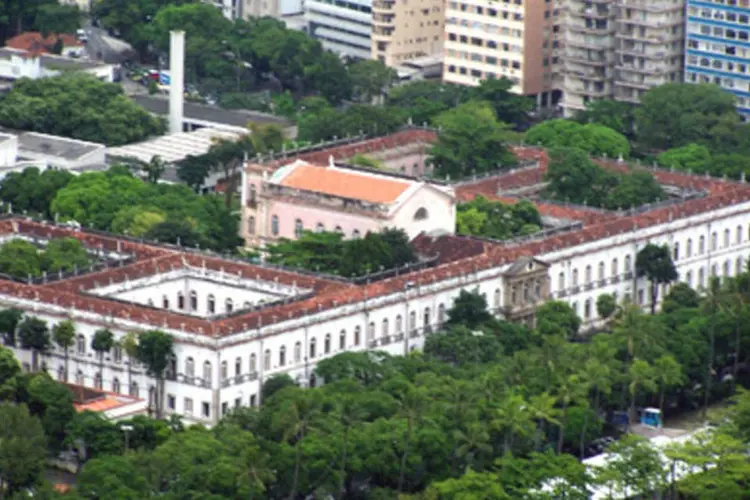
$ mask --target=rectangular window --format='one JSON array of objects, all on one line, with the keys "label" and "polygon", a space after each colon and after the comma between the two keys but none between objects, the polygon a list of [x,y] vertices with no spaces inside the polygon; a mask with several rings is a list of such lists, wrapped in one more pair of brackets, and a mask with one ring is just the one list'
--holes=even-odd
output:
[{"label": "rectangular window", "polygon": [[184,413],[188,415],[192,415],[193,411],[193,400],[190,398],[185,397],[187,398],[184,398]]},{"label": "rectangular window", "polygon": [[175,410],[176,404],[176,398],[174,395],[170,394],[167,397],[167,405],[168,409],[173,410]]},{"label": "rectangular window", "polygon": [[206,402],[202,402],[202,416],[208,418],[210,417],[210,403]]}]

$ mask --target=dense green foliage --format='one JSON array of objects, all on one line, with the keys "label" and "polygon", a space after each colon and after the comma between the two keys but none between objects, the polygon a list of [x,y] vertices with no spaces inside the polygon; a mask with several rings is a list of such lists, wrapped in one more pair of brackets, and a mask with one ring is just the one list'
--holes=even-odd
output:
[{"label": "dense green foliage", "polygon": [[490,201],[479,195],[470,202],[458,205],[456,219],[457,233],[466,235],[479,236],[502,240],[524,235],[532,234],[541,230],[542,223],[540,215],[533,203],[524,200],[514,204],[507,204],[497,201]]},{"label": "dense green foliage", "polygon": [[2,5],[0,20],[0,45],[4,45],[7,39],[26,31],[38,31],[46,34],[67,33],[74,33],[80,24],[81,14],[77,6],[66,4],[61,4],[56,0],[36,0],[32,2],[17,0],[5,0]]},{"label": "dense green foliage", "polygon": [[111,146],[134,142],[164,132],[164,123],[126,97],[120,85],[102,82],[93,76],[81,73],[70,73],[61,76],[34,80],[22,79],[14,83],[13,89],[0,100],[0,125],[15,129],[28,130],[101,143]]},{"label": "dense green foliage", "polygon": [[544,194],[551,199],[607,209],[625,209],[665,199],[666,195],[661,187],[650,173],[644,170],[635,170],[625,173],[620,173],[606,170],[593,162],[583,150],[572,148],[560,148],[550,151],[550,160],[546,176],[548,184]]},{"label": "dense green foliage", "polygon": [[12,240],[0,245],[0,273],[21,279],[41,276],[43,272],[72,271],[76,269],[84,269],[90,265],[92,260],[85,248],[78,239],[71,238],[52,239],[46,247],[42,249],[24,240]]},{"label": "dense green foliage", "polygon": [[334,232],[305,232],[298,240],[283,240],[266,247],[268,262],[281,265],[347,277],[360,276],[402,266],[416,261],[417,258],[409,244],[407,236],[402,230],[387,229],[377,233],[369,232],[362,238],[344,239],[344,235]]},{"label": "dense green foliage", "polygon": [[574,120],[582,124],[590,123],[607,127],[631,139],[634,137],[634,112],[635,106],[631,103],[605,99],[600,100],[593,100],[586,103],[586,108],[575,115]]},{"label": "dense green foliage", "polygon": [[16,213],[27,213],[49,219],[53,218],[53,214],[49,212],[50,205],[57,191],[65,187],[75,177],[70,173],[64,170],[48,169],[41,172],[35,167],[29,167],[20,172],[12,172],[5,176],[0,184],[0,199],[3,203],[8,204],[11,210]]},{"label": "dense green foliage", "polygon": [[591,123],[582,125],[574,121],[559,119],[546,121],[532,127],[525,133],[525,141],[532,145],[540,145],[548,148],[567,147],[580,149],[595,157],[620,158],[618,157],[628,158],[630,147],[626,137],[612,129],[602,125]]}]

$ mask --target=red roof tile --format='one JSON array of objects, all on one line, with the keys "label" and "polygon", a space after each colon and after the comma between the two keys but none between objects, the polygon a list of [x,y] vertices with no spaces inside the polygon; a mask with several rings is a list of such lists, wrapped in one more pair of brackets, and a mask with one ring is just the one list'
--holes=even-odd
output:
[{"label": "red roof tile", "polygon": [[24,32],[6,41],[6,47],[22,50],[36,54],[51,53],[53,48],[57,42],[58,37],[63,41],[63,47],[82,47],[83,43],[78,40],[74,34],[53,34],[49,35],[45,38],[40,32]]}]

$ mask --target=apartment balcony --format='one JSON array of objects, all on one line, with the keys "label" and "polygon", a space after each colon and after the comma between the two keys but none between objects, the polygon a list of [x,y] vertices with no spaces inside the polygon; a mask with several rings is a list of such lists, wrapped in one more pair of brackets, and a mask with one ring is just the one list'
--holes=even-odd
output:
[{"label": "apartment balcony", "polygon": [[395,15],[389,14],[373,13],[372,18],[372,23],[373,27],[391,28],[395,28]]},{"label": "apartment balcony", "polygon": [[395,0],[374,0],[372,3],[372,10],[373,14],[380,11],[392,11],[395,5]]},{"label": "apartment balcony", "polygon": [[585,6],[578,11],[584,19],[606,20],[614,17],[614,12],[609,9],[605,8],[594,8]]},{"label": "apartment balcony", "polygon": [[593,42],[582,37],[566,37],[566,46],[573,48],[585,49],[605,52],[613,50],[613,45],[609,41],[607,35],[600,38],[608,43]]},{"label": "apartment balcony", "polygon": [[660,50],[652,47],[619,47],[616,53],[623,55],[630,55],[650,59],[662,60],[670,54],[676,54],[673,52],[667,52],[662,46]]},{"label": "apartment balcony", "polygon": [[625,8],[629,9],[656,13],[661,12],[680,11],[684,8],[684,4],[671,2],[660,1],[656,0],[615,0],[615,5],[620,8]]},{"label": "apartment balcony", "polygon": [[580,65],[585,67],[589,67],[593,66],[598,67],[605,67],[614,63],[606,60],[604,57],[592,57],[574,53],[572,54],[566,54],[563,57],[565,70],[575,70]]},{"label": "apartment balcony", "polygon": [[662,75],[668,71],[663,65],[650,65],[638,66],[631,64],[616,64],[617,69],[623,72],[630,72],[647,75]]},{"label": "apartment balcony", "polygon": [[618,86],[626,87],[643,90],[648,90],[658,84],[653,84],[645,80],[635,79],[630,79],[622,77],[615,78],[615,85]]},{"label": "apartment balcony", "polygon": [[568,30],[575,33],[581,33],[585,35],[596,35],[604,37],[610,37],[614,32],[614,26],[609,25],[600,27],[583,25],[579,24],[569,24],[567,27]]}]

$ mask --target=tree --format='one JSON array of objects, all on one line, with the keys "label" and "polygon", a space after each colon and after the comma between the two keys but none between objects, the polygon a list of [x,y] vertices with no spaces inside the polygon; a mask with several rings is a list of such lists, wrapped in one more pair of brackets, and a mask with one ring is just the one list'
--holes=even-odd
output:
[{"label": "tree", "polygon": [[536,315],[537,330],[541,335],[562,334],[563,338],[570,339],[575,338],[581,325],[581,319],[568,303],[560,301],[548,301],[537,308]]},{"label": "tree", "polygon": [[659,385],[659,408],[663,416],[665,394],[668,389],[679,386],[683,381],[684,377],[682,367],[676,359],[670,355],[663,355],[655,360],[653,368]]},{"label": "tree", "polygon": [[609,488],[611,499],[616,492],[618,496],[629,495],[647,495],[655,491],[659,491],[663,486],[663,477],[664,465],[658,451],[644,438],[633,435],[627,435],[610,446],[608,452],[612,454],[609,461],[595,472],[595,481]]},{"label": "tree", "polygon": [[70,5],[49,3],[50,4],[39,5],[34,22],[34,28],[40,32],[44,36],[55,34],[74,33],[81,25],[82,14],[77,5]]},{"label": "tree", "polygon": [[505,396],[501,401],[499,406],[495,411],[495,415],[491,425],[503,433],[503,448],[506,455],[512,452],[515,437],[527,435],[530,431],[533,415],[528,404],[523,396],[511,390]]},{"label": "tree", "polygon": [[663,298],[661,311],[668,314],[677,310],[687,308],[691,309],[698,308],[700,304],[700,295],[691,287],[688,284],[680,282],[673,285],[668,294]]},{"label": "tree", "polygon": [[644,147],[663,150],[681,146],[691,143],[705,143],[711,139],[712,130],[727,119],[737,121],[738,117],[735,107],[735,100],[732,94],[715,85],[708,84],[670,83],[650,89],[642,96],[639,107],[635,110],[637,142]]},{"label": "tree", "polygon": [[203,243],[203,239],[193,228],[188,221],[167,220],[152,225],[148,231],[143,235],[143,239],[176,245],[188,248],[199,246]]},{"label": "tree", "polygon": [[625,136],[631,140],[634,136],[634,111],[635,107],[631,103],[606,99],[590,100],[586,105],[585,109],[578,112],[574,118],[577,122],[584,124],[589,123],[601,125],[609,128]]},{"label": "tree", "polygon": [[154,227],[166,221],[167,216],[161,209],[140,205],[129,207],[123,207],[115,216],[112,222],[112,231],[134,237],[142,237],[150,231]]},{"label": "tree", "polygon": [[74,72],[60,76],[34,80],[22,79],[16,83],[0,104],[0,124],[7,127],[64,136],[114,146],[138,141],[163,132],[165,124],[125,96],[122,89],[118,84],[102,82],[95,77],[85,73]]},{"label": "tree", "polygon": [[38,371],[38,357],[45,354],[51,346],[50,336],[48,326],[46,322],[36,317],[31,316],[25,318],[19,326],[18,331],[22,349],[32,349],[32,371]]},{"label": "tree", "polygon": [[439,114],[455,107],[471,98],[472,90],[467,86],[445,83],[438,81],[420,80],[399,85],[391,89],[388,93],[387,102],[388,108],[404,110],[406,116],[412,119],[413,123],[420,125],[430,124]]},{"label": "tree", "polygon": [[629,379],[628,390],[630,397],[629,425],[633,425],[636,419],[636,403],[639,391],[643,389],[649,393],[653,393],[657,391],[656,379],[658,375],[655,370],[647,361],[635,358],[631,364],[628,370]]},{"label": "tree", "polygon": [[128,371],[128,383],[129,391],[132,391],[132,373],[133,363],[138,360],[138,335],[134,332],[129,332],[119,341],[120,345],[128,357],[127,367]]},{"label": "tree", "polygon": [[288,374],[284,373],[282,374],[275,374],[268,378],[263,384],[261,394],[261,401],[266,401],[275,393],[287,387],[298,386]]},{"label": "tree", "polygon": [[137,359],[144,365],[149,376],[153,377],[156,381],[154,398],[156,418],[161,418],[163,413],[164,385],[166,371],[173,356],[173,340],[171,336],[159,330],[151,330],[140,334],[136,352]]},{"label": "tree", "polygon": [[30,415],[26,405],[19,405],[3,401],[0,405],[0,489],[10,496],[20,492],[25,488],[30,488],[38,484],[44,471],[46,456],[46,445],[44,432],[38,419]]},{"label": "tree", "polygon": [[515,165],[516,159],[507,148],[508,125],[498,121],[493,108],[486,102],[468,102],[442,113],[433,122],[440,130],[437,140],[429,151],[429,162],[435,167],[437,175],[457,179]]},{"label": "tree", "polygon": [[18,394],[19,387],[22,383],[18,378],[21,373],[21,367],[18,361],[15,357],[13,351],[4,347],[0,347],[0,400],[8,400],[21,399]]},{"label": "tree", "polygon": [[372,103],[374,99],[380,98],[392,85],[397,80],[398,76],[396,71],[377,60],[360,60],[350,65],[348,71],[352,84],[354,94],[359,102]]},{"label": "tree", "polygon": [[657,156],[657,160],[660,166],[697,174],[708,172],[712,171],[712,156],[710,151],[707,146],[691,143],[686,145],[670,149],[661,153]]},{"label": "tree", "polygon": [[65,271],[69,272],[77,269],[82,270],[87,268],[91,263],[91,258],[88,252],[80,240],[71,237],[51,239],[44,250],[41,261],[41,266],[44,271],[51,272]]},{"label": "tree", "polygon": [[115,423],[111,422],[100,413],[87,410],[81,413],[76,413],[66,430],[68,443],[78,449],[79,460],[86,461],[108,455],[119,455],[124,451],[122,431]]},{"label": "tree", "polygon": [[427,491],[426,498],[437,498],[454,500],[480,498],[487,500],[510,500],[512,497],[505,492],[497,474],[492,472],[476,472],[470,468],[460,478],[452,478],[431,484]]},{"label": "tree", "polygon": [[88,461],[77,476],[76,485],[76,491],[83,498],[96,498],[111,497],[126,500],[138,500],[149,497],[150,491],[149,485],[142,473],[132,460],[127,457],[119,456],[102,456]]},{"label": "tree", "polygon": [[473,329],[487,322],[492,319],[492,315],[488,312],[486,298],[477,292],[470,292],[465,290],[461,290],[458,296],[454,301],[452,306],[447,313],[448,319],[446,324],[461,324],[468,328]]},{"label": "tree", "polygon": [[530,128],[526,133],[524,138],[525,142],[534,145],[541,145],[551,149],[560,147],[580,149],[593,156],[615,158],[621,157],[628,158],[630,147],[627,138],[621,134],[605,126],[591,123],[583,125],[570,120],[559,119],[545,121]]},{"label": "tree", "polygon": [[724,298],[720,280],[717,276],[711,276],[709,279],[708,287],[705,291],[705,296],[702,305],[702,309],[709,316],[708,330],[709,344],[708,357],[706,361],[704,393],[704,400],[701,414],[704,421],[707,417],[708,405],[710,400],[712,387],[713,378],[715,374],[714,366],[715,362],[716,327],[717,317]]},{"label": "tree", "polygon": [[104,376],[104,354],[109,352],[114,347],[115,343],[114,335],[110,330],[103,328],[104,329],[99,329],[95,332],[91,342],[91,348],[96,352],[99,359],[99,374],[103,382]]},{"label": "tree", "polygon": [[546,196],[553,199],[592,206],[603,206],[606,198],[617,182],[617,178],[592,162],[583,150],[571,148],[556,148],[549,151],[550,160],[545,177],[548,183]]},{"label": "tree", "polygon": [[5,345],[15,346],[16,342],[16,332],[19,324],[23,316],[23,311],[15,308],[9,308],[0,310],[0,334],[2,334]]},{"label": "tree", "polygon": [[613,294],[602,294],[597,297],[596,306],[597,312],[599,316],[605,319],[609,319],[615,312],[617,308],[617,303],[615,298]]},{"label": "tree", "polygon": [[74,323],[70,320],[64,320],[54,325],[52,331],[52,337],[54,341],[64,352],[64,380],[66,383],[69,379],[69,369],[68,365],[69,359],[69,349],[75,344],[76,332]]},{"label": "tree", "polygon": [[25,280],[31,277],[35,277],[41,275],[41,260],[39,250],[37,247],[27,241],[18,239],[9,241],[0,246],[0,273],[5,274],[17,279]]},{"label": "tree", "polygon": [[30,413],[40,419],[45,434],[48,440],[48,448],[54,453],[59,452],[63,447],[65,440],[67,427],[76,414],[73,404],[73,395],[71,390],[66,386],[55,381],[45,372],[33,375],[28,384],[28,403]]},{"label": "tree", "polygon": [[213,164],[213,170],[217,171],[222,173],[222,183],[224,184],[225,202],[225,206],[229,209],[232,205],[232,197],[237,187],[240,177],[240,169],[244,165],[243,161],[245,156],[254,156],[255,152],[255,145],[249,136],[245,136],[235,141],[226,140],[222,139],[213,144],[209,150],[208,155]]},{"label": "tree", "polygon": [[535,106],[534,102],[530,97],[517,94],[511,91],[515,84],[508,78],[504,76],[498,79],[492,78],[481,80],[480,85],[470,90],[472,98],[489,103],[494,109],[497,119],[501,122],[513,125],[517,129],[523,129],[527,124],[529,120],[529,113],[533,111]]},{"label": "tree", "polygon": [[427,401],[426,394],[422,389],[409,386],[407,386],[399,401],[399,405],[398,416],[406,422],[407,428],[402,445],[402,451],[399,469],[399,476],[397,490],[402,493],[406,476],[406,468],[414,427],[420,423],[423,418]]},{"label": "tree", "polygon": [[128,158],[127,160],[131,168],[145,177],[146,181],[152,184],[156,184],[165,172],[167,164],[159,155],[155,155],[148,161],[143,161],[133,158]]},{"label": "tree", "polygon": [[[211,170],[211,165],[210,160],[204,155],[198,156],[188,155],[185,159],[179,162],[177,166],[177,175],[181,181],[185,182],[189,186],[197,193],[203,185]],[[0,185],[0,196],[2,192],[2,188]]]},{"label": "tree", "polygon": [[28,167],[19,172],[12,172],[7,174],[0,184],[0,200],[9,205],[15,213],[27,212],[31,214],[38,214],[45,218],[50,219],[54,218],[54,214],[50,212],[50,205],[56,193],[70,182],[74,177],[68,170],[47,169],[42,172],[36,167]]},{"label": "tree", "polygon": [[650,282],[651,310],[652,315],[656,313],[656,306],[658,299],[658,286],[674,282],[678,277],[677,271],[673,262],[671,252],[668,246],[659,246],[649,243],[638,252],[635,265],[637,277],[644,277]]},{"label": "tree", "polygon": [[460,204],[457,209],[456,219],[457,233],[491,238],[501,240],[534,233],[540,230],[542,225],[541,217],[534,204],[526,200],[522,200],[512,205],[497,201],[490,201],[480,195],[469,202]]}]

